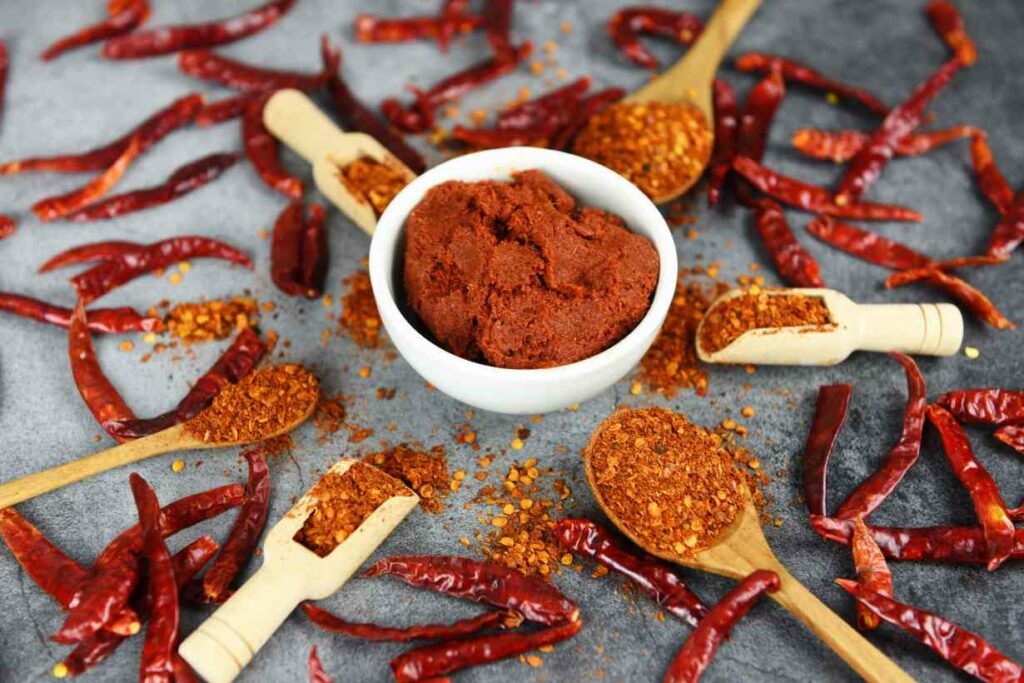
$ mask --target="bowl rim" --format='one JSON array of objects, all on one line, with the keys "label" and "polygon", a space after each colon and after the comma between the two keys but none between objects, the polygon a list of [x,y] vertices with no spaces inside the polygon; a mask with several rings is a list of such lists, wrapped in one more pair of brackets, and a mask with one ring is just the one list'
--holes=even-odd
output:
[{"label": "bowl rim", "polygon": [[[369,272],[375,298],[383,320],[397,326],[416,352],[429,356],[457,372],[471,373],[478,378],[498,381],[541,380],[552,382],[569,379],[623,361],[637,345],[654,336],[663,323],[675,293],[678,276],[676,245],[664,216],[644,193],[624,177],[602,165],[580,156],[551,149],[530,147],[507,147],[471,153],[442,162],[416,178],[398,193],[380,217],[370,245]],[[452,170],[488,164],[526,169],[537,168],[543,172],[545,159],[554,163],[582,166],[605,183],[620,186],[616,191],[625,194],[628,200],[642,207],[642,212],[650,215],[650,234],[642,234],[627,224],[627,229],[650,240],[659,256],[659,276],[649,308],[641,320],[619,341],[597,354],[569,364],[544,368],[501,368],[457,356],[422,334],[406,317],[396,302],[393,287],[395,253],[409,213],[431,187],[455,178],[448,177]],[[382,258],[387,248],[392,248],[391,271],[385,273]],[[523,163],[524,156],[537,158],[538,164]],[[501,173],[494,173],[492,179],[505,179]],[[412,194],[418,197],[414,203],[408,199]]]}]

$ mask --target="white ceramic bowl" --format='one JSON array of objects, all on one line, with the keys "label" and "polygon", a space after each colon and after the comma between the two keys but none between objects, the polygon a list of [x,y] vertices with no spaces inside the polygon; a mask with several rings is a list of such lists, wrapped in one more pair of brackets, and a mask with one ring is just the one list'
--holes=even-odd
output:
[{"label": "white ceramic bowl", "polygon": [[[369,271],[376,302],[385,328],[397,350],[420,375],[445,394],[477,408],[503,413],[523,414],[548,412],[584,401],[606,390],[634,367],[653,342],[665,318],[674,295],[677,278],[676,247],[663,216],[641,191],[616,173],[592,161],[565,153],[539,148],[519,147],[484,151],[455,158],[430,169],[405,187],[392,201],[379,221],[370,246]],[[476,181],[489,179],[509,180],[511,172],[539,168],[573,196],[580,205],[600,207],[622,217],[631,231],[646,237],[654,244],[660,259],[659,279],[650,309],[637,326],[619,342],[595,356],[564,366],[539,369],[503,369],[460,358],[427,339],[407,320],[396,301],[396,281],[400,283],[403,273],[394,271],[402,262],[398,250],[404,248],[402,237],[406,218],[431,187],[450,180]]]}]

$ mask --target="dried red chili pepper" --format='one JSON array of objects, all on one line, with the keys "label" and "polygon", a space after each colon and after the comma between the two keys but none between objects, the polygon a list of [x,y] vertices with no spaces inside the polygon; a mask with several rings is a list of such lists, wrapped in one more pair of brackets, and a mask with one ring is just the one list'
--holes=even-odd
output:
[{"label": "dried red chili pepper", "polygon": [[0,176],[30,171],[69,172],[99,171],[107,168],[121,157],[132,141],[137,139],[141,153],[173,131],[190,123],[204,103],[202,95],[193,93],[176,100],[152,115],[123,136],[104,146],[77,154],[29,158],[0,164]]},{"label": "dried red chili pepper", "polygon": [[1024,391],[1014,391],[996,388],[984,388],[953,391],[945,393],[938,397],[937,403],[951,413],[958,422],[1000,425],[1007,422],[1024,420]]},{"label": "dried red chili pepper", "polygon": [[844,502],[835,514],[840,518],[865,518],[878,508],[895,489],[918,460],[925,419],[925,409],[927,402],[925,380],[914,360],[903,354],[895,352],[888,354],[904,368],[907,384],[907,397],[900,437],[888,452],[883,462]]},{"label": "dried red chili pepper", "polygon": [[302,248],[304,225],[303,205],[299,202],[294,202],[285,207],[275,222],[272,234],[271,251],[271,276],[274,283],[281,291],[293,296],[304,294],[306,289],[301,282]]},{"label": "dried red chili pepper", "polygon": [[107,198],[65,216],[66,220],[80,222],[113,218],[171,202],[199,188],[215,179],[238,161],[239,155],[235,153],[215,153],[186,164],[178,169],[162,183],[152,187],[135,190]]},{"label": "dried red chili pepper", "polygon": [[393,659],[390,664],[396,683],[409,683],[415,681],[434,681],[447,674],[467,667],[495,661],[523,654],[531,650],[553,645],[576,635],[582,627],[582,622],[576,614],[570,621],[529,633],[514,632],[445,642],[419,647],[408,651]]},{"label": "dried red chili pepper", "polygon": [[192,388],[174,409],[157,417],[122,421],[114,421],[110,423],[111,430],[120,437],[128,439],[139,438],[187,421],[207,407],[226,385],[236,383],[251,372],[266,353],[267,346],[255,331],[247,327],[240,332],[233,343],[205,374],[196,381]]},{"label": "dried red chili pepper", "polygon": [[451,624],[435,625],[425,625],[402,628],[383,627],[370,623],[358,623],[344,620],[308,602],[302,605],[304,611],[311,622],[323,629],[335,633],[339,633],[360,639],[379,642],[407,642],[420,639],[427,640],[448,640],[472,635],[489,628],[506,628],[519,626],[522,622],[523,617],[513,610],[490,611],[476,617],[462,619]]},{"label": "dried red chili pepper", "polygon": [[927,279],[931,271],[946,271],[972,267],[1000,265],[1007,261],[1004,257],[985,255],[973,255],[937,261],[933,261],[929,264],[911,268],[894,273],[886,278],[886,287],[893,288],[903,286]]},{"label": "dried red chili pepper", "polygon": [[913,607],[871,590],[857,582],[838,578],[837,583],[880,618],[896,626],[925,644],[951,665],[985,681],[1009,683],[1020,680],[1024,674],[1021,666],[1012,661],[979,636],[936,614]]},{"label": "dried red chili pepper", "polygon": [[270,495],[269,468],[260,449],[251,449],[242,453],[248,464],[249,475],[245,490],[245,497],[230,533],[218,555],[204,575],[201,584],[195,584],[187,591],[191,597],[208,604],[223,603],[231,594],[230,584],[244,567],[257,546],[266,522]]},{"label": "dried red chili pepper", "polygon": [[435,109],[457,99],[474,89],[498,78],[514,70],[520,62],[527,58],[532,52],[532,44],[528,40],[512,51],[510,55],[503,57],[495,57],[471,66],[440,81],[425,91],[409,86],[415,96],[415,101],[409,108],[404,108],[396,98],[385,99],[381,104],[381,110],[385,117],[400,130],[413,133],[425,132],[434,125]]},{"label": "dried red chili pepper", "polygon": [[292,199],[300,199],[303,193],[303,186],[301,181],[287,173],[281,166],[278,156],[278,141],[263,124],[263,109],[269,95],[263,95],[247,104],[243,112],[241,131],[243,146],[247,158],[267,186]]},{"label": "dried red chili pepper", "polygon": [[586,126],[594,115],[625,96],[626,92],[621,88],[613,87],[596,92],[582,99],[565,125],[551,137],[549,148],[566,151],[570,151],[577,136]]},{"label": "dried red chili pepper", "polygon": [[[188,75],[204,80],[219,83],[228,87],[249,92],[255,92],[291,88],[307,91],[313,91],[324,85],[330,76],[338,67],[337,58],[331,63],[325,64],[321,72],[312,74],[286,70],[274,70],[245,63],[222,56],[208,50],[190,50],[180,53],[178,60],[179,70]],[[325,42],[328,38],[324,35],[321,40]]]},{"label": "dried red chili pepper", "polygon": [[515,0],[486,0],[482,14],[484,31],[488,42],[495,57],[499,59],[513,59],[515,50],[511,42],[511,30],[512,18]]},{"label": "dried red chili pepper", "polygon": [[484,602],[500,608],[517,610],[528,620],[547,625],[560,624],[573,620],[578,613],[578,607],[553,586],[537,578],[526,576],[517,571],[492,562],[480,562],[468,558],[443,556],[400,556],[381,559],[363,574],[367,577],[392,575],[414,586],[478,602]]},{"label": "dried red chili pepper", "polygon": [[637,550],[632,550],[597,523],[587,519],[564,519],[551,526],[554,537],[567,549],[590,558],[607,568],[627,577],[642,589],[658,606],[684,622],[694,626],[708,613],[708,609],[669,566]]},{"label": "dried red chili pepper", "polygon": [[177,589],[171,557],[161,533],[160,508],[155,492],[139,474],[132,473],[129,479],[138,512],[143,541],[142,553],[146,561],[148,581],[147,593],[150,611],[140,662],[140,679],[148,681],[171,680],[174,672],[173,659],[178,632],[179,616]]},{"label": "dried red chili pepper", "polygon": [[41,55],[42,61],[50,61],[70,50],[131,32],[144,23],[150,15],[150,7],[147,0],[133,0],[117,12],[112,14],[105,20],[96,24],[88,26],[75,33],[59,39],[44,51]]},{"label": "dried red chili pepper", "polygon": [[[1009,446],[1020,453],[1024,453],[1024,424],[1017,423],[1001,425],[993,434],[996,439]],[[1018,521],[1024,521],[1024,505],[1010,512],[1011,517]]]},{"label": "dried red chili pepper", "polygon": [[[858,585],[866,590],[892,598],[893,593],[892,576],[881,550],[861,518],[856,518],[851,546]],[[858,628],[863,631],[873,630],[880,625],[880,619],[876,614],[858,602],[857,607],[857,616]]]},{"label": "dried red chili pepper", "polygon": [[259,91],[241,94],[206,104],[197,113],[195,119],[197,126],[208,126],[218,124],[241,116],[250,103],[263,95]]},{"label": "dried red chili pepper", "polygon": [[659,67],[659,62],[654,56],[639,40],[640,34],[648,34],[669,38],[684,46],[692,45],[703,29],[703,22],[693,14],[648,6],[632,6],[617,11],[608,19],[607,32],[618,49],[625,57],[638,66],[653,69]]},{"label": "dried red chili pepper", "polygon": [[76,387],[86,405],[102,428],[119,441],[124,440],[111,432],[109,425],[114,420],[135,419],[134,414],[104,374],[95,353],[87,325],[84,303],[81,298],[71,318],[69,329],[69,356],[72,373]]},{"label": "dried red chili pepper", "polygon": [[66,610],[72,602],[80,588],[91,578],[91,572],[68,556],[48,539],[30,522],[18,513],[13,506],[0,510],[0,533],[15,559],[26,573],[40,588],[54,599],[62,610]]},{"label": "dried red chili pepper", "polygon": [[[771,126],[777,109],[785,95],[785,83],[778,71],[772,71],[769,75],[756,84],[747,95],[736,135],[736,148],[735,155],[747,157],[759,162],[763,157]],[[738,189],[738,198],[744,204],[751,204],[752,198],[749,187],[746,182],[741,182]]]},{"label": "dried red chili pepper", "polygon": [[316,298],[322,295],[328,264],[328,256],[327,235],[324,224],[325,218],[325,211],[323,206],[314,203],[309,205],[309,215],[303,231],[301,247],[301,255],[300,282],[305,288],[304,294],[309,298]]},{"label": "dried red chili pepper", "polygon": [[[81,298],[88,303],[140,276],[157,269],[164,268],[181,261],[199,258],[212,258],[229,261],[252,270],[252,261],[243,253],[222,241],[200,236],[179,236],[153,243],[125,255],[121,259],[103,262],[71,278],[71,282]],[[101,242],[92,247],[96,249],[105,244]]]},{"label": "dried red chili pepper", "polygon": [[35,203],[32,207],[33,212],[42,222],[48,222],[68,215],[95,201],[117,184],[129,166],[141,151],[139,139],[135,137],[108,169],[84,186],[67,194],[46,198]]},{"label": "dried red chili pepper", "polygon": [[778,70],[787,82],[798,83],[816,89],[832,93],[840,97],[858,102],[874,113],[885,116],[890,109],[876,97],[863,89],[852,87],[826,77],[811,68],[784,57],[762,53],[748,53],[736,58],[735,65],[738,69],[745,72],[769,73]]},{"label": "dried red chili pepper", "polygon": [[781,174],[758,163],[752,159],[738,155],[733,162],[733,168],[762,192],[784,203],[815,213],[853,219],[889,221],[910,221],[919,222],[924,219],[921,214],[911,209],[899,206],[861,202],[839,205],[834,195],[828,190]]},{"label": "dried red chili pepper", "polygon": [[720,197],[722,187],[732,167],[732,162],[737,152],[737,134],[739,122],[736,96],[734,90],[726,81],[715,79],[713,85],[713,91],[715,134],[714,148],[709,165],[708,200],[711,205],[716,204]]},{"label": "dried red chili pepper", "polygon": [[873,132],[867,144],[852,158],[836,192],[836,203],[842,205],[851,204],[858,201],[868,186],[878,178],[887,162],[891,159],[900,141],[913,132],[922,122],[924,109],[949,82],[960,67],[960,63],[956,58],[946,63],[932,76],[916,88],[907,100],[890,111],[877,130]]},{"label": "dried red chili pepper", "polygon": [[902,244],[877,233],[865,230],[837,220],[829,216],[820,215],[811,220],[806,227],[808,232],[830,245],[873,264],[892,269],[900,270],[932,266],[933,262],[930,258]]},{"label": "dried red chili pepper", "polygon": [[758,569],[745,578],[718,603],[712,607],[709,613],[691,633],[671,664],[663,679],[664,683],[695,683],[707,668],[723,640],[728,639],[730,632],[737,622],[746,615],[763,594],[776,592],[780,587],[780,579],[776,573]]},{"label": "dried red chili pepper", "polygon": [[946,0],[931,0],[926,7],[926,14],[934,29],[950,48],[964,66],[971,66],[977,61],[977,51],[975,43],[967,33],[960,15],[954,6]]},{"label": "dried red chili pepper", "polygon": [[938,431],[947,457],[956,475],[970,496],[979,522],[983,528],[988,556],[988,569],[993,572],[1009,557],[1013,550],[1015,530],[1013,522],[1008,515],[1006,505],[994,481],[986,468],[975,458],[966,434],[950,413],[939,405],[929,405],[926,412],[928,420]]},{"label": "dried red chili pepper", "polygon": [[206,48],[233,42],[261,31],[272,25],[294,5],[296,0],[274,0],[237,16],[202,24],[167,26],[115,37],[107,41],[103,49],[103,56],[109,59],[132,59],[153,57],[189,49]]},{"label": "dried red chili pepper", "polygon": [[0,214],[0,240],[6,239],[14,234],[17,228],[17,223],[13,217],[6,215]]},{"label": "dried red chili pepper", "polygon": [[333,683],[333,681],[326,673],[317,655],[317,647],[313,646],[310,652],[307,666],[309,679],[310,683]]},{"label": "dried red chili pepper", "polygon": [[791,231],[782,208],[774,200],[762,199],[754,203],[755,223],[762,242],[769,254],[780,277],[790,285],[800,287],[825,287],[820,275],[820,269],[813,256],[802,247]]},{"label": "dried red chili pepper", "polygon": [[98,261],[102,262],[119,260],[132,256],[145,249],[146,245],[137,242],[119,241],[108,241],[104,242],[91,243],[72,248],[59,253],[42,265],[38,272],[43,273],[69,266]]},{"label": "dried red chili pepper", "polygon": [[[903,561],[930,561],[948,563],[964,563],[979,564],[988,562],[986,545],[982,527],[956,527],[944,526],[922,527],[880,527],[868,525],[868,529],[888,559]],[[828,517],[812,516],[810,521],[816,532],[824,539],[846,545],[850,545],[855,521]],[[1010,559],[1024,559],[1024,529],[1018,529],[1015,534],[1014,547]]]},{"label": "dried red chili pepper", "polygon": [[1020,192],[1013,200],[1002,219],[993,232],[986,252],[988,255],[1008,259],[1010,255],[1024,239],[1024,192]]},{"label": "dried red chili pepper", "polygon": [[971,146],[972,166],[980,190],[985,197],[994,205],[1001,215],[1006,215],[1014,199],[1013,192],[999,168],[995,163],[992,152],[987,142],[987,134],[983,131],[975,131],[972,137]]},{"label": "dried red chili pepper", "polygon": [[354,20],[355,40],[364,43],[398,43],[421,39],[436,40],[441,51],[446,52],[453,36],[471,33],[483,25],[483,17],[471,14],[442,12],[440,16],[418,17],[386,18],[371,14],[358,14]]},{"label": "dried red chili pepper", "polygon": [[[893,288],[921,280],[942,289],[958,300],[982,321],[997,329],[1015,329],[1016,325],[1005,317],[984,294],[960,278],[948,274],[936,269],[926,269],[915,272],[911,271],[895,274],[885,281],[887,288]],[[914,278],[905,277],[909,274],[914,274]]]},{"label": "dried red chili pepper", "polygon": [[[143,316],[133,309],[126,307],[109,309],[94,309],[88,312],[87,330],[99,333],[115,334],[133,331],[158,331],[164,326],[160,318]],[[14,293],[0,292],[0,312],[6,312],[67,329],[71,323],[73,311]]]},{"label": "dried red chili pepper", "polygon": [[[93,566],[95,577],[84,589],[76,605],[69,610],[68,616],[54,640],[64,643],[76,643],[95,633],[126,605],[139,577],[138,553],[142,552],[143,537],[141,528],[137,523],[120,534],[101,552]],[[166,537],[219,514],[242,503],[245,497],[244,488],[238,484],[231,484],[181,498],[167,505],[161,510],[160,519],[161,533]]]},{"label": "dried red chili pepper", "polygon": [[[829,131],[812,128],[801,128],[796,131],[791,140],[794,147],[803,154],[812,158],[842,163],[850,160],[867,144],[871,136],[869,132],[854,130]],[[972,136],[978,132],[974,127],[961,125],[950,128],[908,135],[899,141],[894,150],[896,156],[918,156],[956,140]]]},{"label": "dried red chili pepper", "polygon": [[819,389],[816,409],[803,453],[803,472],[804,498],[810,515],[826,515],[827,468],[829,459],[840,431],[845,420],[852,392],[852,386],[848,384],[822,385]]}]

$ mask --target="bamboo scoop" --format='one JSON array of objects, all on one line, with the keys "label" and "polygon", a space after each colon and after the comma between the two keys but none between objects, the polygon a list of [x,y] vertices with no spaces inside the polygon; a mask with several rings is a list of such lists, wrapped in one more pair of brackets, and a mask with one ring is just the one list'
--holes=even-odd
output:
[{"label": "bamboo scoop", "polygon": [[[963,339],[963,320],[960,310],[953,304],[856,304],[840,292],[827,289],[773,289],[761,291],[769,295],[795,294],[822,298],[829,311],[832,325],[816,327],[757,328],[746,331],[725,347],[712,353],[707,353],[700,344],[702,326],[707,319],[707,313],[697,331],[697,352],[702,361],[710,363],[792,365],[834,365],[844,360],[855,350],[950,356],[958,351]],[[712,304],[708,311],[730,298],[744,294],[743,290],[736,289],[724,294]]]},{"label": "bamboo scoop", "polygon": [[[341,588],[359,567],[418,503],[420,498],[397,480],[365,463],[357,463],[381,477],[389,479],[406,494],[389,497],[378,507],[343,541],[325,557],[319,556],[294,539],[317,504],[314,487],[270,530],[263,544],[263,566],[179,646],[179,654],[209,683],[228,683],[232,682],[301,601],[325,598]],[[341,460],[328,471],[342,476],[356,464],[355,460]]]},{"label": "bamboo scoop", "polygon": [[374,138],[364,133],[345,133],[331,120],[303,93],[294,89],[283,89],[270,96],[263,110],[264,124],[271,133],[312,164],[314,180],[319,190],[360,228],[370,236],[374,233],[377,222],[376,212],[366,199],[352,194],[338,178],[338,169],[362,157],[369,157],[405,174],[410,182],[416,175]]},{"label": "bamboo scoop", "polygon": [[[646,85],[626,98],[627,102],[691,103],[702,112],[709,127],[714,133],[713,120],[712,91],[714,78],[719,65],[730,47],[740,32],[760,5],[762,0],[722,0],[696,41],[679,61]],[[694,173],[689,183],[673,188],[668,188],[661,196],[651,198],[657,204],[668,202],[686,192],[700,177],[701,173]],[[710,147],[708,157],[700,160],[700,167],[705,169],[710,159]]]},{"label": "bamboo scoop", "polygon": [[[190,421],[85,457],[27,476],[0,485],[0,510],[7,507],[100,473],[131,463],[165,453],[189,450],[220,448],[243,445],[272,438],[290,432],[305,421],[312,413],[318,402],[318,389],[300,406],[300,410],[285,424],[269,433],[262,433],[247,439],[205,440],[202,435],[193,434],[189,429],[209,408],[200,413]],[[299,368],[300,372],[309,376],[317,388],[316,378],[303,368]],[[267,368],[255,372],[266,372]],[[253,405],[262,405],[255,401]]]},{"label": "bamboo scoop", "polygon": [[591,463],[590,454],[592,446],[601,435],[604,423],[594,433],[584,453],[585,469],[589,486],[602,510],[617,528],[635,544],[647,552],[668,562],[736,579],[744,578],[757,569],[773,570],[780,578],[781,588],[770,596],[796,617],[866,680],[872,683],[913,682],[912,678],[819,600],[790,574],[773,554],[763,534],[753,502],[745,490],[746,506],[732,525],[721,534],[713,545],[687,558],[647,547],[606,504],[601,495]]}]

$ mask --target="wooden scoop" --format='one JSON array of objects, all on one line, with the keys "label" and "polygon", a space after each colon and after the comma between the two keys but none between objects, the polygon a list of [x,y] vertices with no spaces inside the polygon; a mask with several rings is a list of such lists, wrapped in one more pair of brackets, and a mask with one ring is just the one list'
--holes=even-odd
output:
[{"label": "wooden scoop", "polygon": [[[712,88],[717,69],[728,50],[740,32],[760,5],[762,0],[722,0],[696,41],[679,61],[646,85],[626,98],[627,102],[691,103],[701,111],[713,134],[714,130],[713,121]],[[694,173],[690,182],[680,186],[666,189],[663,194],[651,199],[657,204],[668,202],[686,192],[700,177],[701,173]],[[710,159],[710,146],[708,156],[701,160],[701,168],[706,167]]]},{"label": "wooden scoop", "polygon": [[[955,354],[960,348],[963,338],[963,320],[960,310],[952,304],[856,304],[840,292],[827,289],[778,289],[762,291],[769,295],[794,294],[822,298],[829,311],[833,324],[820,327],[755,328],[745,332],[725,347],[713,353],[707,353],[700,345],[701,327],[697,330],[697,352],[702,361],[712,363],[828,366],[841,362],[856,350],[947,356]],[[745,291],[737,289],[726,293],[712,304],[708,311],[729,298],[741,295]]]},{"label": "wooden scoop", "polygon": [[[188,423],[183,423],[141,438],[126,442],[118,446],[27,476],[0,485],[0,510],[36,496],[118,467],[165,453],[190,450],[221,448],[248,444],[252,441],[206,441],[186,430]],[[298,417],[292,422],[271,433],[260,435],[256,440],[263,441],[292,431],[309,417],[316,407],[319,395],[313,395]]]},{"label": "wooden scoop", "polygon": [[377,217],[373,208],[365,198],[353,195],[339,179],[338,169],[362,157],[370,157],[405,174],[410,182],[416,175],[374,138],[364,133],[345,133],[330,119],[301,91],[286,88],[277,92],[268,100],[263,110],[264,124],[271,133],[312,164],[314,181],[321,192],[367,234],[372,235],[376,228]]},{"label": "wooden scoop", "polygon": [[[647,552],[668,562],[740,580],[759,568],[770,570],[780,576],[781,588],[770,596],[796,617],[866,680],[875,683],[913,682],[912,678],[813,595],[787,571],[773,554],[764,536],[752,501],[747,493],[747,504],[735,522],[719,537],[714,545],[686,558],[647,547],[604,502],[591,465],[589,444],[584,454],[586,475],[590,487],[600,507],[617,528],[635,544]],[[603,430],[600,426],[591,439],[591,445]]]},{"label": "wooden scoop", "polygon": [[[325,598],[338,590],[419,502],[419,497],[411,491],[406,495],[389,497],[353,532],[326,557],[320,557],[294,539],[317,503],[310,491],[269,532],[263,544],[263,566],[179,646],[178,653],[209,683],[231,683],[301,601]],[[345,473],[356,461],[343,459],[328,470],[340,475]]]}]

